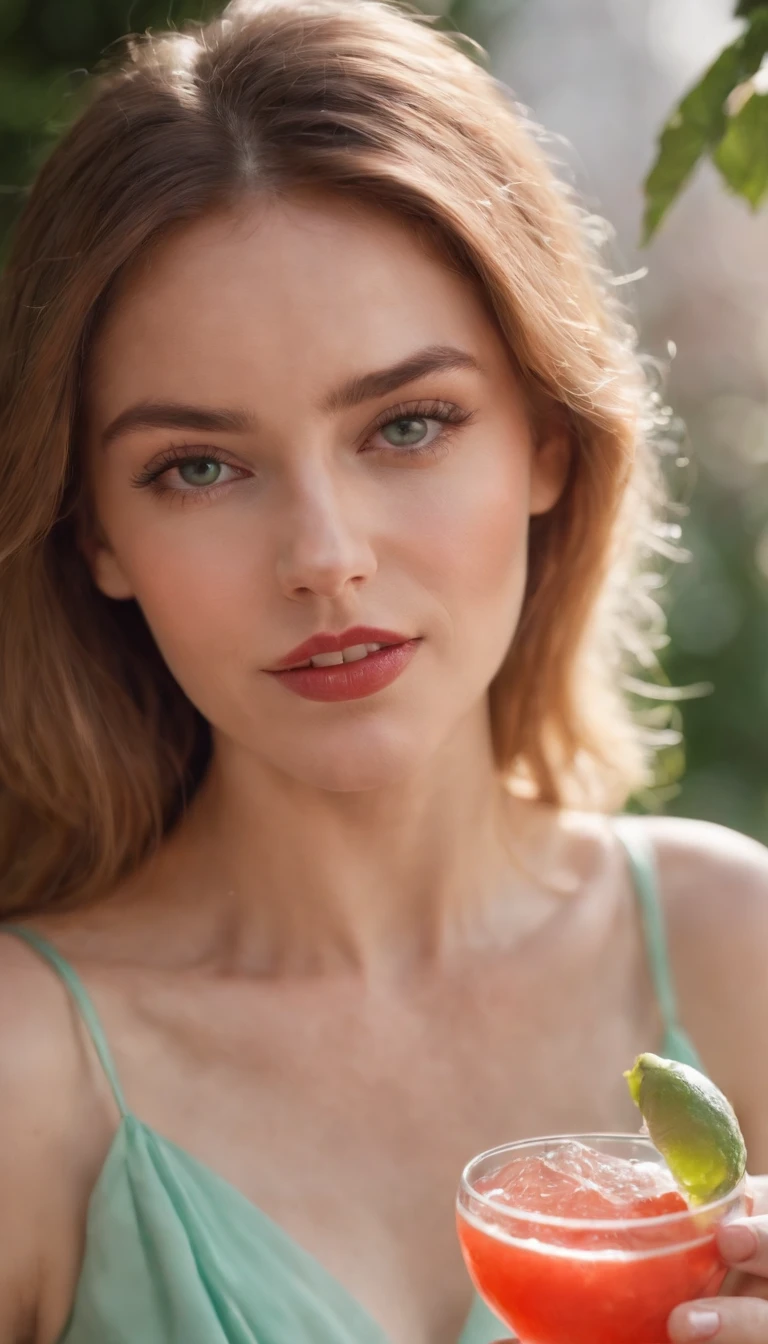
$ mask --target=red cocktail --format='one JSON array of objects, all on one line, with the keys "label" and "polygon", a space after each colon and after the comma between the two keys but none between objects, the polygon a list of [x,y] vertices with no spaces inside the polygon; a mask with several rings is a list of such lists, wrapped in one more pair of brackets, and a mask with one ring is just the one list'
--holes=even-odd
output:
[{"label": "red cocktail", "polygon": [[747,1212],[744,1185],[714,1203],[691,1209],[679,1192],[665,1162],[647,1138],[629,1135],[588,1135],[535,1139],[495,1149],[474,1159],[463,1173],[458,1198],[458,1228],[463,1254],[474,1284],[491,1309],[527,1344],[663,1344],[667,1339],[666,1320],[673,1307],[688,1299],[717,1294],[726,1272],[714,1242],[715,1227],[725,1218]]}]

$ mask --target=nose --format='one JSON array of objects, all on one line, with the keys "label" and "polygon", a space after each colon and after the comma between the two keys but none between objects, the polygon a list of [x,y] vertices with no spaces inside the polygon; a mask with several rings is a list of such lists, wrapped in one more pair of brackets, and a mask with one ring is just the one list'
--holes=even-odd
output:
[{"label": "nose", "polygon": [[377,562],[366,522],[366,511],[352,491],[324,476],[304,483],[294,491],[286,511],[278,548],[277,576],[282,592],[292,600],[312,595],[336,600],[350,589],[360,586],[376,572]]}]

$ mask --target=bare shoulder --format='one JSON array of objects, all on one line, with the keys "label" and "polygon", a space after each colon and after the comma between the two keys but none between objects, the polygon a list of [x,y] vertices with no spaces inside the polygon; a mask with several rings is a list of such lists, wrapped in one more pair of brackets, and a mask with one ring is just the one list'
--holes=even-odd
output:
[{"label": "bare shoulder", "polygon": [[[73,1065],[71,1033],[66,1030],[66,1009],[58,986],[53,978],[26,947],[13,938],[2,936],[0,940],[0,1167],[10,1168],[6,1179],[22,1180],[24,1176],[23,1162],[28,1155],[44,1162],[49,1143],[58,1131],[61,1110],[67,1103],[68,1079]],[[4,1199],[0,1204],[0,1218],[7,1207]],[[33,1160],[29,1176],[36,1179]]]},{"label": "bare shoulder", "polygon": [[[679,930],[701,953],[714,937],[720,956],[746,952],[760,936],[768,938],[768,847],[741,833],[711,822],[672,817],[636,819],[651,840],[655,855],[660,887],[672,933]],[[759,950],[764,953],[767,946],[764,942]]]},{"label": "bare shoulder", "polygon": [[753,1152],[759,1152],[761,1169],[768,1169],[768,1074],[763,1066],[768,1044],[768,847],[733,830],[712,823],[667,817],[638,819],[653,844],[670,945],[671,958],[683,1020],[714,1077],[731,1096],[740,1111]]},{"label": "bare shoulder", "polygon": [[0,1338],[30,1339],[30,1321],[41,1323],[36,1339],[56,1338],[55,1328],[63,1326],[62,1312],[69,1289],[71,1267],[56,1249],[58,1238],[65,1238],[62,1244],[76,1247],[80,1196],[88,1160],[87,1148],[93,1141],[93,1122],[86,1119],[84,1080],[87,1061],[63,985],[39,959],[17,939],[0,935],[0,1243],[4,1247],[0,1263]]},{"label": "bare shoulder", "polygon": [[[48,1055],[48,1063],[55,1063],[66,1035],[62,1018],[62,990],[57,979],[41,959],[19,939],[3,933],[0,937],[0,1076],[5,1083],[15,1066],[26,1069],[30,1078],[34,1076],[33,1061],[27,1057],[31,1047],[35,1055],[42,1051]],[[61,1039],[57,1042],[55,1037],[61,1033]]]}]

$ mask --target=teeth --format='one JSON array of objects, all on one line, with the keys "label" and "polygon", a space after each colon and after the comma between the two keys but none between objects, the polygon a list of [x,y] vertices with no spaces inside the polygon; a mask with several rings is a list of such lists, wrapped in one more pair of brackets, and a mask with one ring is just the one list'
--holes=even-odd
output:
[{"label": "teeth", "polygon": [[310,659],[298,664],[294,664],[288,671],[303,669],[311,667],[330,667],[361,660],[387,646],[379,643],[370,643],[347,647],[341,651],[319,654],[314,656]]},{"label": "teeth", "polygon": [[342,652],[332,652],[315,655],[310,660],[313,667],[325,667],[342,664],[344,660]]},{"label": "teeth", "polygon": [[335,652],[315,655],[309,661],[309,665],[316,667],[329,667],[361,660],[371,653],[377,652],[384,645],[374,643],[370,644],[362,644],[348,647],[339,652]]}]

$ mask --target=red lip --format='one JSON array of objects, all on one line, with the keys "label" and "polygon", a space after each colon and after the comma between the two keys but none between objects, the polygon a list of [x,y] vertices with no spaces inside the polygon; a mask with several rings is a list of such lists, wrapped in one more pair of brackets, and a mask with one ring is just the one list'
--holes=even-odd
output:
[{"label": "red lip", "polygon": [[333,702],[355,700],[374,695],[394,682],[407,667],[420,645],[422,639],[416,638],[397,644],[387,645],[357,661],[322,667],[306,666],[273,672],[269,674],[286,689],[305,699],[317,701]]},{"label": "red lip", "polygon": [[389,645],[399,645],[409,641],[410,636],[376,628],[359,626],[350,628],[338,634],[320,632],[293,649],[279,662],[266,671],[277,672],[292,668],[317,654],[337,652],[355,645],[374,643]]}]

